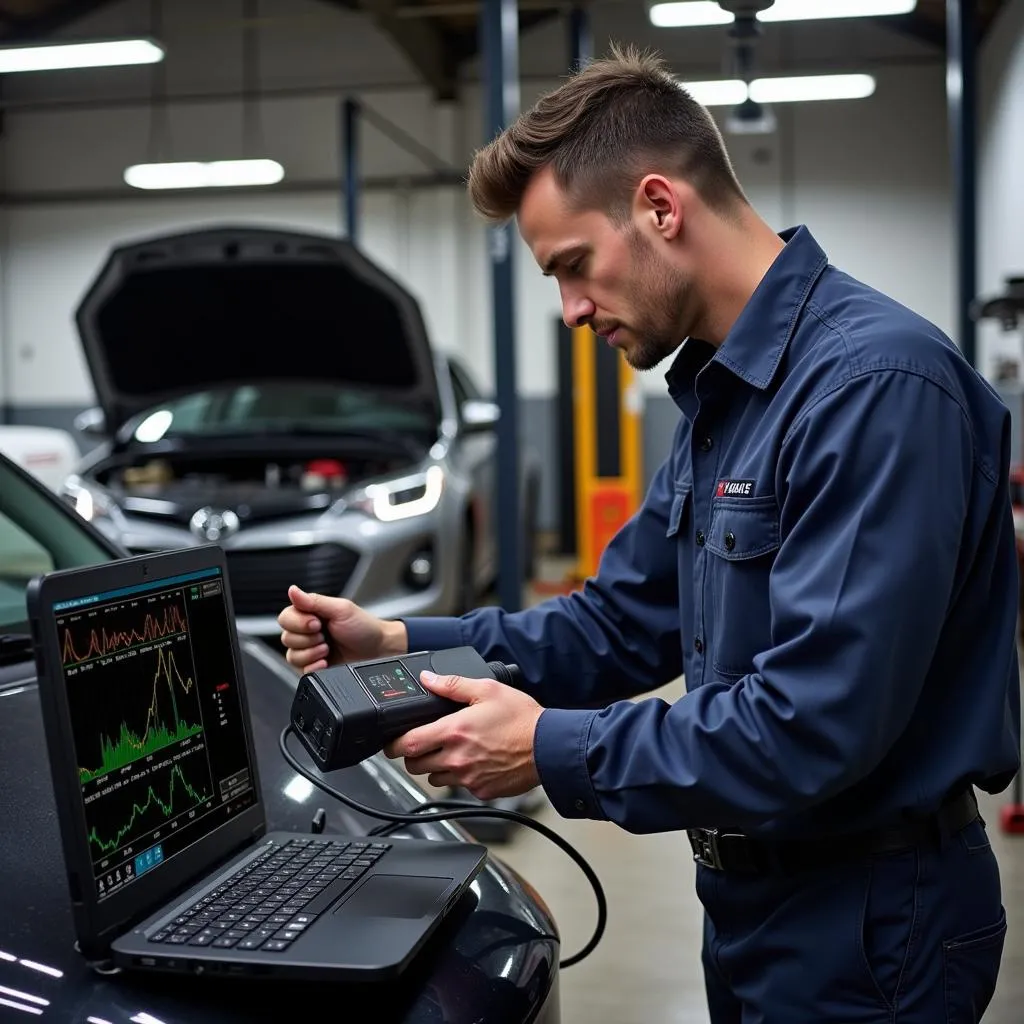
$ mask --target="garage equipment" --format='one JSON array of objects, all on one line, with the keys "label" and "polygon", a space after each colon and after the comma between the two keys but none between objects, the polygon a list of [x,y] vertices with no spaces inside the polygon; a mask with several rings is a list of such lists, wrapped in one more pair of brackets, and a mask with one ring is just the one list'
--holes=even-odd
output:
[{"label": "garage equipment", "polygon": [[[579,952],[559,962],[561,969],[577,963],[593,952],[603,935],[607,918],[606,899],[600,881],[586,859],[558,833],[526,815],[510,809],[454,800],[426,801],[411,813],[397,813],[366,806],[356,801],[301,763],[288,747],[288,736],[297,734],[311,760],[323,773],[354,765],[380,751],[389,740],[418,725],[425,724],[466,706],[429,693],[419,683],[419,674],[424,670],[473,678],[491,678],[511,686],[519,681],[519,668],[499,662],[486,662],[472,647],[461,647],[351,663],[305,674],[298,684],[290,713],[290,722],[280,732],[279,745],[283,757],[298,774],[322,791],[357,812],[388,823],[371,831],[369,835],[383,835],[402,825],[441,820],[492,818],[516,822],[541,833],[570,856],[583,872],[593,888],[597,904],[597,922],[591,938]],[[322,831],[325,815],[314,816],[314,831]]]},{"label": "garage equipment", "polygon": [[323,772],[356,765],[408,730],[433,721],[466,706],[426,691],[418,679],[425,669],[440,675],[458,675],[468,678],[492,678],[509,685],[517,685],[519,668],[498,662],[485,662],[472,647],[462,647],[435,652],[424,652],[341,665],[304,675],[298,685],[290,717],[296,732],[319,769]]}]

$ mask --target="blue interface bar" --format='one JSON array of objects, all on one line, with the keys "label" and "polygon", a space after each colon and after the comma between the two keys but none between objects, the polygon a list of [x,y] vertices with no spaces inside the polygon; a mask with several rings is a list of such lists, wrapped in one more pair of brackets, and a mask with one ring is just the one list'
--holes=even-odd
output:
[{"label": "blue interface bar", "polygon": [[92,604],[111,599],[142,593],[196,580],[221,576],[221,571],[219,567],[212,568],[160,579],[141,584],[104,592],[97,594],[55,603],[52,609],[57,612]]}]

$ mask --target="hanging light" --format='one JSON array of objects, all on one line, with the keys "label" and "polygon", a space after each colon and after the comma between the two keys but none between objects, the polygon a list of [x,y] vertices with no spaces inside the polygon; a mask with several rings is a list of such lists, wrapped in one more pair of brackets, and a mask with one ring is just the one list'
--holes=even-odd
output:
[{"label": "hanging light", "polygon": [[748,98],[759,104],[866,98],[875,92],[875,78],[865,74],[838,74],[832,75],[758,78],[748,85],[740,79],[729,79],[680,83],[699,103],[705,106],[733,106],[741,104]]},{"label": "hanging light", "polygon": [[153,64],[163,60],[165,55],[163,47],[150,39],[140,38],[57,44],[36,44],[25,46],[0,46],[0,74],[36,71],[116,66]]},{"label": "hanging light", "polygon": [[202,162],[198,161],[130,165],[124,172],[124,181],[131,187],[148,190],[158,190],[256,186],[276,184],[284,178],[284,167],[273,159],[246,159]]},{"label": "hanging light", "polygon": [[[799,20],[889,16],[907,14],[915,9],[917,0],[775,0],[771,7],[757,13],[756,18],[763,22],[773,22]],[[672,0],[672,2],[656,2],[648,4],[650,22],[657,27],[690,27],[728,24],[734,20],[734,15],[726,11],[714,0]]]}]

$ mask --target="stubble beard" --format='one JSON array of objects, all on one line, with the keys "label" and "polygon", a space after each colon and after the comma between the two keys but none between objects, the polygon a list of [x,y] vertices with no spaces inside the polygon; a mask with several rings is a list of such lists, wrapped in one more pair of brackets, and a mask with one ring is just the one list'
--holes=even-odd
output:
[{"label": "stubble beard", "polygon": [[666,261],[657,256],[650,244],[637,229],[631,228],[628,239],[632,256],[634,289],[632,303],[635,314],[628,330],[635,340],[623,350],[626,361],[635,370],[646,371],[654,368],[677,349],[683,340],[679,326],[692,284]]}]

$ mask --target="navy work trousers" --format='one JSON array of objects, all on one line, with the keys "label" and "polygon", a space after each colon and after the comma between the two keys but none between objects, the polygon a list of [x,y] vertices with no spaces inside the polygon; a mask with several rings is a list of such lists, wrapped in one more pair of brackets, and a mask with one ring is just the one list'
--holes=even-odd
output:
[{"label": "navy work trousers", "polygon": [[959,832],[931,845],[790,876],[742,876],[697,866],[697,893],[706,910],[703,961],[712,1024],[973,1024],[980,1019],[994,992],[1007,927],[997,863],[983,822],[978,819]]}]

